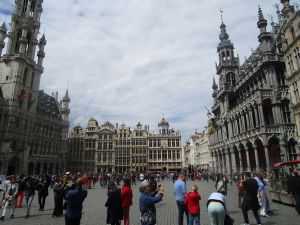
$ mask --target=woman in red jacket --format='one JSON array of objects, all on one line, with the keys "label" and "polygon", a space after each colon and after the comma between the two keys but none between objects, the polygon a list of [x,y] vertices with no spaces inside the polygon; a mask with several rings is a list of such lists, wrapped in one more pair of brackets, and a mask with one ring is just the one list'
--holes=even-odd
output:
[{"label": "woman in red jacket", "polygon": [[195,225],[200,225],[200,203],[201,197],[198,192],[198,187],[197,185],[193,185],[191,188],[191,192],[187,193],[185,197],[185,203],[187,206],[189,217],[188,225],[193,225],[195,220]]},{"label": "woman in red jacket", "polygon": [[126,177],[123,181],[123,186],[121,190],[122,205],[123,211],[124,221],[124,225],[129,225],[129,217],[130,207],[132,204],[132,200],[133,196],[131,186],[131,180],[127,178]]}]

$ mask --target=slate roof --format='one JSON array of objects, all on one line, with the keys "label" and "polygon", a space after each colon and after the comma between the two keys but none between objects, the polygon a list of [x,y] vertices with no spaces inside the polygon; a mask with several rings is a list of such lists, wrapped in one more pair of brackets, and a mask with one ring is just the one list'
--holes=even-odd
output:
[{"label": "slate roof", "polygon": [[43,114],[56,118],[61,119],[61,115],[56,101],[53,97],[45,93],[43,92],[45,91],[40,90],[38,95],[37,112]]}]

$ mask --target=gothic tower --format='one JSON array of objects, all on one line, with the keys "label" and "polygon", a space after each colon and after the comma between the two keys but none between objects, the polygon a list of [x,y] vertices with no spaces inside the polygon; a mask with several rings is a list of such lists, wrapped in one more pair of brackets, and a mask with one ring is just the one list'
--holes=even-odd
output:
[{"label": "gothic tower", "polygon": [[236,84],[238,79],[237,75],[238,73],[239,59],[234,56],[234,46],[229,39],[229,36],[226,30],[226,26],[222,20],[220,28],[221,32],[219,36],[220,42],[217,48],[217,51],[219,55],[219,63],[217,66],[217,73],[219,76],[219,101],[222,102],[221,107],[221,113],[227,112],[230,107],[230,102],[231,94],[233,93],[233,89]]},{"label": "gothic tower", "polygon": [[[15,5],[15,10],[11,19],[11,29],[7,36],[9,37],[7,48],[7,53],[0,58],[0,82],[2,85],[2,89],[4,101],[11,106],[19,109],[35,113],[37,101],[41,75],[43,72],[42,62],[45,55],[44,48],[46,44],[46,40],[44,34],[38,42],[38,37],[40,26],[40,18],[42,10],[42,4],[43,0],[16,0]],[[3,39],[5,30],[3,25],[0,30],[0,39]],[[39,49],[37,56],[38,62],[35,61],[36,49],[37,45]],[[0,49],[4,47],[1,43],[4,40],[0,40]]]},{"label": "gothic tower", "polygon": [[62,100],[61,103],[61,109],[62,119],[67,122],[69,121],[70,108],[69,107],[70,99],[69,95],[68,90],[67,88],[65,95]]}]

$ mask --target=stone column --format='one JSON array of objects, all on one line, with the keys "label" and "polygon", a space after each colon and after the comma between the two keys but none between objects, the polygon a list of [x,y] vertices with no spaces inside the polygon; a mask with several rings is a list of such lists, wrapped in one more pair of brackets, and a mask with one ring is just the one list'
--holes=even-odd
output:
[{"label": "stone column", "polygon": [[260,126],[264,126],[265,124],[263,113],[262,105],[258,105],[258,109],[260,124]]},{"label": "stone column", "polygon": [[255,158],[256,166],[256,170],[257,172],[260,168],[258,157],[258,151],[257,147],[254,147]]},{"label": "stone column", "polygon": [[249,149],[247,149],[245,150],[246,154],[247,166],[247,171],[250,171],[251,169],[249,155]]},{"label": "stone column", "polygon": [[232,173],[235,173],[237,170],[236,166],[235,153],[233,149],[231,149],[231,154],[230,152],[231,156],[231,159]]},{"label": "stone column", "polygon": [[247,130],[251,130],[252,126],[251,128],[251,119],[249,119],[249,111],[247,111],[246,114]]},{"label": "stone column", "polygon": [[221,152],[222,162],[223,166],[222,169],[222,173],[225,174],[226,172],[226,165],[227,167],[226,163],[225,154],[224,152]]},{"label": "stone column", "polygon": [[232,124],[232,120],[229,120],[228,125],[228,129],[229,135],[228,133],[229,137],[229,138],[233,137]]},{"label": "stone column", "polygon": [[268,146],[264,146],[265,153],[266,165],[268,174],[270,171],[270,164],[269,155]]},{"label": "stone column", "polygon": [[238,149],[239,160],[240,168],[240,173],[244,172],[243,171],[243,167],[242,158],[241,149]]},{"label": "stone column", "polygon": [[256,120],[256,127],[259,127],[260,125],[260,119],[258,109],[258,107],[255,107],[254,109]]},{"label": "stone column", "polygon": [[230,167],[229,154],[229,153],[226,149],[225,153],[226,163],[226,170],[227,174],[230,174],[231,170]]},{"label": "stone column", "polygon": [[250,110],[248,112],[249,119],[250,125],[250,129],[248,130],[252,130],[254,127],[253,114],[252,115],[253,110],[251,107]]}]

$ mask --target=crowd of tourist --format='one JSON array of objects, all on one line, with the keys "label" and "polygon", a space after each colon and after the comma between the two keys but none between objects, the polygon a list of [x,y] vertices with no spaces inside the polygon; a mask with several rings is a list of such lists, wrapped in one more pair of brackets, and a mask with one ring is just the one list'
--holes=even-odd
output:
[{"label": "crowd of tourist", "polygon": [[[257,223],[261,224],[260,216],[268,218],[272,214],[266,189],[267,180],[263,172],[252,173],[248,172],[241,174],[235,174],[232,179],[227,175],[211,173],[204,171],[186,174],[182,173],[178,174],[174,173],[141,173],[131,172],[120,174],[117,173],[113,174],[104,173],[98,174],[72,174],[68,172],[60,176],[53,175],[35,176],[8,176],[5,180],[1,181],[2,199],[2,215],[0,218],[3,222],[7,215],[8,208],[11,208],[10,217],[14,219],[14,213],[16,208],[21,208],[25,197],[26,205],[25,218],[29,218],[31,214],[31,206],[37,191],[39,208],[40,212],[44,210],[49,190],[53,191],[54,203],[52,217],[60,217],[64,215],[66,225],[79,225],[81,220],[83,203],[88,194],[88,189],[90,189],[98,183],[100,187],[107,189],[107,200],[104,205],[107,209],[106,223],[113,225],[121,225],[121,221],[126,225],[130,225],[130,208],[133,203],[133,196],[132,185],[139,185],[140,196],[139,201],[140,217],[141,225],[156,225],[156,204],[164,199],[164,188],[158,183],[166,179],[173,182],[174,190],[174,201],[176,201],[178,212],[178,225],[183,225],[185,219],[188,225],[200,225],[200,207],[201,195],[198,191],[198,186],[193,182],[189,190],[187,187],[187,178],[193,181],[197,180],[201,180],[214,182],[216,191],[211,193],[206,204],[210,223],[212,225],[230,225],[234,222],[229,213],[227,199],[228,185],[235,183],[238,197],[237,207],[241,208],[241,212],[244,219],[244,224],[249,224],[248,211],[252,211]],[[300,216],[300,179],[297,170],[290,170],[287,184],[289,196],[294,198],[296,205],[296,211]]]}]

